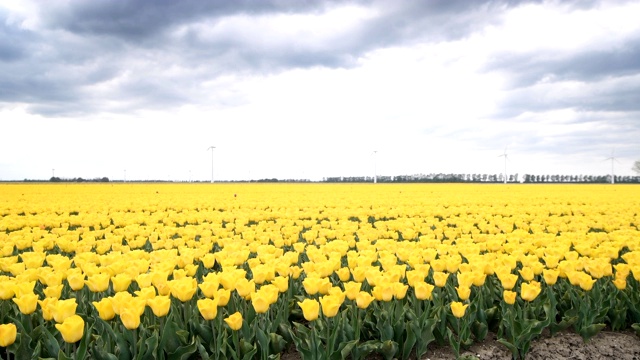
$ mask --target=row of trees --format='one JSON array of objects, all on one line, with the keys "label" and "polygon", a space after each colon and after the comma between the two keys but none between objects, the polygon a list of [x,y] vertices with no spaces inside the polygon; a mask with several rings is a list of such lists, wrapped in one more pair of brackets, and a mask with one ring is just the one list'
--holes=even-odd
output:
[{"label": "row of trees", "polygon": [[[430,174],[405,175],[395,176],[377,176],[376,182],[385,183],[504,183],[504,178],[503,174],[455,174],[434,173]],[[518,174],[508,175],[507,182],[511,183],[611,183],[611,175],[603,175],[599,176],[589,175],[541,175],[525,174],[521,180]],[[323,179],[324,182],[337,183],[347,183],[374,182],[374,178],[367,176],[356,176],[354,177],[328,177]],[[640,183],[640,176],[614,176],[614,183]]]}]

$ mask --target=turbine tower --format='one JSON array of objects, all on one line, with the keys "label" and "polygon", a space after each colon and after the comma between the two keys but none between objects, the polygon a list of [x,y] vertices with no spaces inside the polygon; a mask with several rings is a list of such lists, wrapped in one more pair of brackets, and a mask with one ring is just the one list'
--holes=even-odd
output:
[{"label": "turbine tower", "polygon": [[374,150],[372,154],[374,158],[374,183],[377,183],[377,163],[376,159],[377,155],[377,150]]},{"label": "turbine tower", "polygon": [[497,157],[504,157],[504,184],[507,184],[507,160],[508,156],[507,151],[507,146],[502,154]]},{"label": "turbine tower", "polygon": [[211,150],[211,183],[214,183],[214,149],[217,147],[213,146],[210,146],[207,150],[207,151]]},{"label": "turbine tower", "polygon": [[611,160],[611,184],[614,184],[614,161],[617,161],[617,159],[614,155],[614,150],[612,150],[611,155],[609,158],[605,159],[605,161],[607,160]]}]

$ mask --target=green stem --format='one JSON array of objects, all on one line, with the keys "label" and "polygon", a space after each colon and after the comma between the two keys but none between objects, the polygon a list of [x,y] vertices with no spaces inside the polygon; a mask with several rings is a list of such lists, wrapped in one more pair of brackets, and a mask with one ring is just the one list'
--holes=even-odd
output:
[{"label": "green stem", "polygon": [[132,347],[133,359],[136,359],[137,357],[137,338],[138,336],[137,329],[133,329],[132,331],[133,341]]}]

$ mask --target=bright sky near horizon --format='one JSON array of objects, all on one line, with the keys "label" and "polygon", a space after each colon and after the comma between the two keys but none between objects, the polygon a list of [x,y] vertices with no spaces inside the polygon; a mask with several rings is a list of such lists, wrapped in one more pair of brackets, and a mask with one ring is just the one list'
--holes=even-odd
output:
[{"label": "bright sky near horizon", "polygon": [[611,173],[611,155],[616,175],[635,175],[631,169],[640,152],[640,1],[478,1],[456,0],[420,1],[332,1],[264,0],[202,1],[198,0],[66,1],[0,0],[0,180],[47,179],[52,176],[138,180],[210,180],[212,163],[215,180],[245,180],[267,178],[319,180],[323,177],[455,173],[501,174],[504,170],[503,152],[508,152],[507,173],[601,175]]}]

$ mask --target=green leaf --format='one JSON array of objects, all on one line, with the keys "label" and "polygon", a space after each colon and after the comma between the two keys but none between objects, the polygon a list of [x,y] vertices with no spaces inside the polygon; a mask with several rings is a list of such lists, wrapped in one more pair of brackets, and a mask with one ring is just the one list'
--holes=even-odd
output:
[{"label": "green leaf", "polygon": [[592,325],[584,327],[578,330],[578,332],[581,336],[585,342],[587,341],[601,331],[606,325],[604,324],[592,324]]},{"label": "green leaf", "polygon": [[519,353],[518,349],[514,344],[503,338],[500,338],[496,341],[508,348],[512,354],[512,357],[515,359],[519,358]]},{"label": "green leaf", "polygon": [[389,340],[382,342],[382,343],[379,349],[380,353],[382,354],[384,358],[388,360],[392,360],[399,349],[398,344],[394,341]]},{"label": "green leaf", "polygon": [[634,333],[638,336],[640,336],[640,323],[635,323],[631,325],[631,328],[636,332]]},{"label": "green leaf", "polygon": [[154,332],[151,336],[150,336],[144,341],[144,345],[145,345],[143,350],[139,356],[140,359],[145,360],[153,360],[157,351],[159,342],[158,334]]},{"label": "green leaf", "polygon": [[406,336],[402,345],[402,359],[407,360],[417,340],[417,336],[416,329],[410,325],[412,324],[407,322],[406,327]]},{"label": "green leaf", "polygon": [[118,358],[113,354],[108,353],[103,350],[98,346],[92,346],[91,349],[91,356],[93,359],[100,360],[118,360]]},{"label": "green leaf", "polygon": [[85,328],[83,336],[77,349],[75,353],[74,358],[76,360],[83,360],[87,358],[88,346],[91,340],[90,340],[93,327],[92,325],[87,325]]},{"label": "green leaf", "polygon": [[169,315],[166,320],[162,333],[159,346],[168,354],[175,353],[183,344],[180,340],[176,335],[180,330],[175,321],[173,321],[173,316]]},{"label": "green leaf", "polygon": [[58,355],[58,360],[73,360],[73,358],[69,356],[66,355],[62,349],[60,349]]},{"label": "green leaf", "polygon": [[52,333],[50,333],[48,329],[42,325],[36,327],[32,333],[33,338],[37,340],[38,343],[43,345],[46,352],[45,356],[51,357],[55,357],[58,355],[60,348],[58,341]]},{"label": "green leaf", "polygon": [[271,352],[271,353],[275,354],[279,354],[283,352],[287,345],[287,341],[280,335],[275,333],[271,333],[269,334],[270,340],[269,344]]},{"label": "green leaf", "polygon": [[169,353],[168,360],[184,360],[189,359],[189,357],[197,351],[197,345],[195,341],[195,339],[191,344],[184,346],[182,346],[177,349],[172,353]]}]

